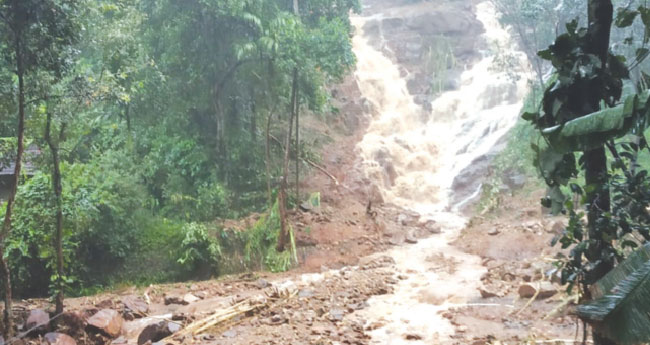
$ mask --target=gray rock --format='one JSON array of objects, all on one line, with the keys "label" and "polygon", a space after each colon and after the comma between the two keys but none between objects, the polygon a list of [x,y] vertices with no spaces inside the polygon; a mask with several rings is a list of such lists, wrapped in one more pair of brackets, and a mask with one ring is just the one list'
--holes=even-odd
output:
[{"label": "gray rock", "polygon": [[41,309],[35,309],[31,310],[25,322],[24,326],[24,330],[31,333],[42,333],[46,332],[50,319],[49,314]]},{"label": "gray rock", "polygon": [[407,243],[414,244],[418,242],[418,240],[411,231],[405,236],[405,242]]}]

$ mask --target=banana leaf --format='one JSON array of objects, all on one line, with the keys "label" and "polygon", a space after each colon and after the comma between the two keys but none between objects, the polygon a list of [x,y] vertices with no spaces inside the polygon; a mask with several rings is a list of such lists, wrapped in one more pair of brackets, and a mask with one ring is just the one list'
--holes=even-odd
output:
[{"label": "banana leaf", "polygon": [[593,286],[592,291],[593,300],[577,307],[577,311],[579,316],[593,324],[600,333],[620,344],[629,345],[644,343],[650,341],[650,244],[647,244],[636,251]]},{"label": "banana leaf", "polygon": [[601,146],[609,140],[621,137],[625,135],[637,124],[639,120],[646,120],[642,123],[650,123],[650,109],[648,106],[649,91],[644,91],[643,93],[627,97],[623,103],[615,107],[605,109],[574,119],[563,124],[547,128],[541,131],[543,134],[551,138],[555,149],[561,152],[583,151]]}]

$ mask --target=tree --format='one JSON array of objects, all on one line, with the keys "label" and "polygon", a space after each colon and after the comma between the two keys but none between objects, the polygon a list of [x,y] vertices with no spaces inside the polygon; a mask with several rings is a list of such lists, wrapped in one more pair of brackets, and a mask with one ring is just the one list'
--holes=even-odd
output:
[{"label": "tree", "polygon": [[2,56],[13,65],[12,72],[16,77],[18,82],[17,93],[18,123],[17,128],[17,149],[15,160],[14,181],[7,202],[2,229],[0,233],[0,263],[2,270],[4,283],[5,303],[4,319],[5,325],[4,331],[6,336],[13,334],[11,292],[11,274],[5,254],[6,240],[12,229],[12,217],[17,189],[20,182],[24,145],[25,120],[27,103],[26,98],[30,91],[25,82],[26,78],[32,76],[39,70],[60,78],[66,64],[64,55],[76,38],[77,27],[73,19],[69,14],[76,9],[77,1],[73,0],[50,0],[40,1],[8,0],[0,3],[0,36],[3,42],[12,42],[2,48]]},{"label": "tree", "polygon": [[[646,242],[650,238],[644,229],[630,227],[629,217],[619,215],[633,210],[623,201],[630,188],[619,188],[609,168],[608,150],[615,161],[617,167],[622,167],[626,177],[645,179],[644,175],[631,176],[616,148],[616,140],[631,134],[641,138],[647,126],[648,106],[648,94],[639,89],[639,93],[629,94],[621,103],[624,81],[629,83],[630,75],[623,56],[611,54],[610,39],[614,10],[610,0],[589,0],[588,5],[588,28],[579,28],[576,20],[568,23],[566,33],[559,36],[548,49],[539,52],[539,56],[550,61],[555,69],[555,76],[549,82],[543,97],[540,111],[526,111],[523,116],[537,127],[546,141],[546,146],[534,145],[537,165],[551,190],[542,203],[557,212],[564,210],[570,213],[569,227],[554,242],[560,242],[564,248],[572,248],[569,260],[561,263],[563,282],[580,285],[584,302],[592,299],[589,287],[601,279],[624,258],[625,247],[638,244],[627,239],[628,235],[638,230]],[[619,10],[616,19],[616,26],[628,27],[639,13],[647,29],[650,22],[650,12],[642,5],[638,11]],[[583,197],[587,215],[586,234],[583,230],[582,214],[562,190],[567,185],[572,192]],[[592,335],[596,344],[614,344],[602,334],[596,326]],[[578,164],[584,172],[584,184],[571,183],[578,175]],[[616,196],[614,208],[612,208],[612,192]],[[646,145],[643,138],[635,147]],[[575,151],[583,154],[577,161]],[[629,167],[635,166],[633,160]]]}]

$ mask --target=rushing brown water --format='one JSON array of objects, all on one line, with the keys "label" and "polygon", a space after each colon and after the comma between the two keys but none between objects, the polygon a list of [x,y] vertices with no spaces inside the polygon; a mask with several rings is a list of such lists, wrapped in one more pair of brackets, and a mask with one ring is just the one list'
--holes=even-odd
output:
[{"label": "rushing brown water", "polygon": [[[525,55],[515,49],[507,30],[499,25],[495,11],[487,1],[476,6],[476,15],[485,28],[483,37],[490,49],[480,61],[462,73],[459,88],[453,91],[444,92],[432,102],[432,113],[428,116],[422,116],[423,109],[415,103],[400,72],[399,66],[388,57],[370,45],[362,29],[367,21],[381,19],[381,14],[370,17],[353,17],[357,33],[353,40],[354,51],[358,60],[355,75],[363,96],[372,103],[368,131],[356,149],[362,157],[366,176],[378,186],[385,201],[414,211],[443,225],[444,233],[405,247],[399,247],[381,255],[388,255],[394,258],[398,269],[406,278],[400,282],[395,293],[371,298],[370,307],[361,312],[370,324],[382,325],[371,332],[373,344],[435,344],[451,342],[454,327],[440,314],[449,307],[467,304],[479,297],[478,288],[481,276],[485,270],[480,264],[479,258],[462,252],[449,244],[456,238],[466,221],[449,202],[453,179],[476,158],[487,153],[516,122],[526,91],[527,67]],[[513,57],[515,62],[508,71],[500,70],[495,66],[493,52],[498,50],[503,54]],[[420,340],[406,339],[408,334],[418,335]],[[441,261],[446,263],[443,269],[439,267]],[[521,78],[511,78],[514,73]]]}]

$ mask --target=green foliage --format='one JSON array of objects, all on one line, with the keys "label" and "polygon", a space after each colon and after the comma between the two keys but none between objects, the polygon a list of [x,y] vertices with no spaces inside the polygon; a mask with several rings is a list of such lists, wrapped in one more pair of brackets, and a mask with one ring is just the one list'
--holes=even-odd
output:
[{"label": "green foliage", "polygon": [[[34,166],[34,176],[26,176],[19,189],[13,231],[9,239],[8,256],[15,274],[14,287],[21,297],[45,295],[54,267],[53,239],[55,226],[55,202],[50,178],[52,158],[43,137],[45,114],[52,114],[52,129],[60,149],[63,189],[65,276],[68,292],[75,294],[125,281],[139,283],[202,277],[225,270],[227,260],[237,261],[222,253],[243,252],[247,258],[244,266],[259,265],[275,271],[288,269],[295,260],[295,244],[293,253],[275,253],[278,227],[277,210],[267,210],[264,127],[269,112],[274,114],[270,133],[281,139],[288,121],[284,115],[290,101],[291,72],[299,68],[299,104],[316,112],[327,111],[329,96],[325,86],[342,78],[356,62],[351,45],[350,10],[361,10],[357,0],[300,0],[300,14],[294,14],[290,2],[273,0],[178,1],[172,0],[115,0],[85,1],[71,0],[21,1],[0,1],[0,13],[13,13],[9,9],[31,12],[52,9],[38,17],[40,22],[20,27],[30,39],[24,47],[28,75],[27,138],[43,151],[28,161]],[[0,64],[0,112],[9,115],[0,118],[0,137],[14,136],[17,80],[14,54],[10,48],[16,34],[0,20],[0,51],[5,58]],[[213,229],[212,223],[224,218],[236,218],[266,210],[265,220],[249,231],[239,234]],[[272,182],[280,173],[281,151],[272,146],[270,168]],[[0,162],[10,161],[14,147],[9,139],[0,143]],[[297,144],[302,155],[318,161],[307,139]]]},{"label": "green foliage", "polygon": [[[541,204],[557,212],[568,212],[569,224],[563,233],[553,240],[553,245],[560,243],[564,249],[571,248],[569,258],[558,263],[563,283],[569,283],[569,290],[577,283],[586,287],[596,282],[606,270],[622,260],[631,247],[647,240],[647,227],[650,221],[644,213],[649,201],[642,189],[648,187],[647,172],[638,166],[637,161],[640,152],[648,148],[643,136],[650,114],[647,91],[642,91],[627,96],[619,103],[624,91],[624,81],[631,77],[624,57],[609,53],[605,65],[590,49],[590,37],[586,28],[579,28],[576,20],[566,25],[567,32],[559,36],[549,48],[538,53],[540,57],[551,62],[556,72],[554,77],[549,81],[539,108],[526,111],[522,117],[537,128],[546,142],[542,145],[532,145],[536,155],[535,161],[542,176],[549,187],[548,194]],[[603,183],[580,185],[576,180],[580,168],[585,169],[586,153],[576,158],[576,152],[585,152],[602,147],[608,147],[613,162]],[[611,197],[611,211],[589,212],[591,217],[587,225],[581,206],[585,205],[588,210],[599,206],[593,195],[602,195],[601,191],[606,191]],[[634,18],[625,11],[619,11],[618,25],[629,26]],[[585,114],[585,109],[595,109],[592,113]]]},{"label": "green foliage", "polygon": [[205,272],[209,275],[218,273],[217,269],[219,261],[221,258],[221,249],[216,237],[209,234],[205,225],[194,223],[188,223],[183,228],[184,238],[181,244],[181,255],[177,261],[191,273],[201,272]]}]

